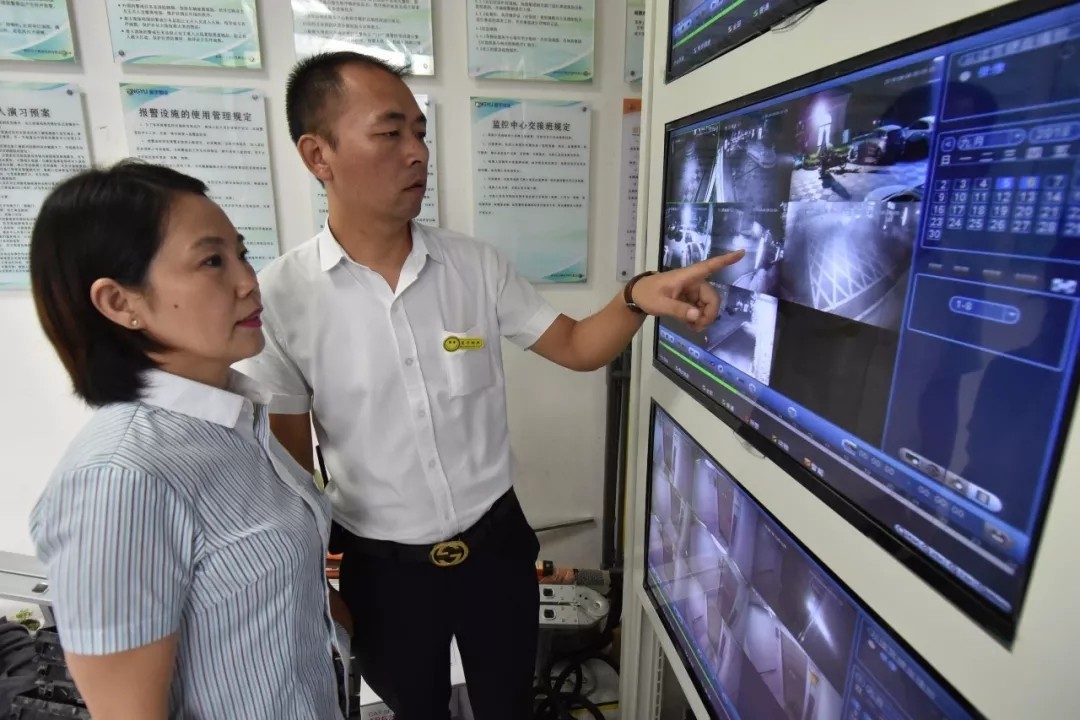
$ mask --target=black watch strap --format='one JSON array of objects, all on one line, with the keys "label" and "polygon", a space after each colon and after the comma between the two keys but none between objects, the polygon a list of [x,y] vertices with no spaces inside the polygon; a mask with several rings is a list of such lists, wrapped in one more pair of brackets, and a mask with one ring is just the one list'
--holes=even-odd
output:
[{"label": "black watch strap", "polygon": [[631,278],[625,286],[623,296],[626,306],[633,311],[645,315],[645,311],[640,308],[634,301],[632,295],[633,288],[640,279],[657,273],[651,270],[639,274]]}]

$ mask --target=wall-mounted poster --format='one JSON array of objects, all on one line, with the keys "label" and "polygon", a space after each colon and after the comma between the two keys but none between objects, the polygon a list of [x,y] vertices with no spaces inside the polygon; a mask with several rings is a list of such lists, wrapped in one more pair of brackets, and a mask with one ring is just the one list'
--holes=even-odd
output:
[{"label": "wall-mounted poster", "polygon": [[[427,117],[427,133],[425,141],[429,151],[429,156],[426,189],[420,213],[415,220],[425,225],[440,226],[440,213],[438,197],[438,182],[436,140],[436,119],[435,104],[429,96],[417,94],[416,99],[421,109]],[[322,230],[328,216],[328,201],[325,188],[312,176],[310,177],[316,234]]]},{"label": "wall-mounted poster", "polygon": [[595,12],[595,0],[532,0],[526,3],[515,0],[468,0],[469,77],[485,79],[538,80],[569,82],[591,82],[593,75]]},{"label": "wall-mounted poster", "polygon": [[322,0],[318,2],[293,2],[295,47],[298,57],[306,57],[319,52],[351,50],[377,57],[396,66],[406,68],[411,75],[433,75],[435,71],[431,0]]},{"label": "wall-mounted poster", "polygon": [[590,149],[590,111],[586,103],[575,101],[531,100],[473,97],[471,102],[474,205],[474,236],[496,246],[521,274],[535,282],[575,283],[587,280]]},{"label": "wall-mounted poster", "polygon": [[262,67],[256,4],[256,0],[108,0],[108,12],[114,56],[118,62],[163,65],[188,65],[233,68],[258,68]]},{"label": "wall-mounted poster", "polygon": [[634,274],[636,255],[638,191],[639,175],[641,112],[642,102],[640,98],[628,98],[623,100],[621,163],[619,198],[620,203],[617,260],[617,280],[627,282]]},{"label": "wall-mounted poster", "polygon": [[221,206],[240,233],[244,235],[251,265],[258,271],[279,254],[275,206],[270,167],[264,97],[259,91],[249,89],[122,84],[121,88],[129,152],[146,161],[167,165],[202,180],[210,189],[210,197]]},{"label": "wall-mounted poster", "polygon": [[0,60],[32,61],[75,62],[75,55],[67,4],[67,0],[21,0],[17,2],[0,2]]},{"label": "wall-mounted poster", "polygon": [[0,289],[25,289],[29,287],[29,243],[34,222],[43,201],[53,186],[68,177],[89,167],[90,161],[82,102],[78,87],[63,83],[0,83]]},{"label": "wall-mounted poster", "polygon": [[646,22],[646,11],[645,0],[628,0],[626,10],[625,34],[624,69],[624,80],[629,83],[637,83],[642,82],[644,58],[644,42]]}]

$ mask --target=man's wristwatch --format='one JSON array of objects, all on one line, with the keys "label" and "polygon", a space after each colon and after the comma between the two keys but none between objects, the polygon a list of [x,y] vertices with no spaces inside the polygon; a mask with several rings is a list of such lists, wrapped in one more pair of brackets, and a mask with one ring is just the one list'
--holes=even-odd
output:
[{"label": "man's wristwatch", "polygon": [[626,306],[633,311],[645,315],[645,311],[640,308],[633,300],[632,292],[634,287],[639,280],[650,275],[656,274],[656,271],[646,271],[631,278],[625,286],[623,295]]}]

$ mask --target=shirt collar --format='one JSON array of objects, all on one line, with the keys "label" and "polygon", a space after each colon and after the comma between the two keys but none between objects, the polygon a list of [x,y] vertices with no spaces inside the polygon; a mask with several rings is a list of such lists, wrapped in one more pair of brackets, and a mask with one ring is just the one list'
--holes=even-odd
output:
[{"label": "shirt collar", "polygon": [[[320,271],[327,272],[348,258],[346,253],[334,236],[327,221],[317,237]],[[444,260],[441,250],[436,243],[429,242],[430,236],[424,227],[415,221],[410,223],[413,247],[406,262],[424,259],[428,257],[443,264]]]},{"label": "shirt collar", "polygon": [[236,428],[242,415],[251,413],[254,405],[265,405],[270,398],[254,380],[234,370],[230,370],[228,389],[221,389],[156,369],[151,369],[145,373],[146,387],[141,400],[146,404],[211,422],[230,428]]}]

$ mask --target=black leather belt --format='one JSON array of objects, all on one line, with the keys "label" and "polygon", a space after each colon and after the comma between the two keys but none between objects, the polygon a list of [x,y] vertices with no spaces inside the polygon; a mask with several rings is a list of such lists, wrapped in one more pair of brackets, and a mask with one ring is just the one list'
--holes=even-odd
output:
[{"label": "black leather belt", "polygon": [[434,544],[414,545],[358,537],[346,531],[342,540],[343,549],[346,553],[351,551],[385,559],[413,562],[429,563],[439,567],[454,567],[464,562],[472,550],[480,546],[491,533],[495,529],[516,510],[520,513],[520,506],[514,491],[510,490],[498,499],[486,513],[472,526],[456,536]]}]

